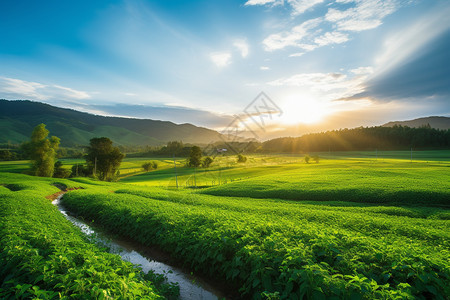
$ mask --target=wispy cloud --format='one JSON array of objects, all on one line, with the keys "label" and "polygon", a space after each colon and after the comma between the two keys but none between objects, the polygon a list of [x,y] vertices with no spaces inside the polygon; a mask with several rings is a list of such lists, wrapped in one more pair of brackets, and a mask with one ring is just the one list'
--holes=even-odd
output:
[{"label": "wispy cloud", "polygon": [[325,73],[303,73],[277,79],[267,83],[272,86],[291,87],[304,87],[311,91],[315,92],[324,93],[324,97],[329,98],[329,100],[334,100],[351,95],[364,90],[363,84],[367,79],[369,75],[373,72],[371,67],[361,67],[356,69],[351,70],[346,74],[337,72]]},{"label": "wispy cloud", "polygon": [[267,5],[272,6],[283,5],[286,3],[289,5],[292,10],[291,15],[296,16],[303,13],[309,9],[320,3],[324,2],[324,0],[285,0],[287,1],[281,0],[248,0],[245,4],[246,6],[257,5]]},{"label": "wispy cloud", "polygon": [[269,4],[273,5],[276,4],[280,4],[284,1],[283,0],[279,1],[281,0],[248,0],[244,5],[248,6],[255,5],[264,5]]},{"label": "wispy cloud", "polygon": [[5,98],[14,99],[46,100],[57,99],[66,99],[77,100],[86,99],[92,97],[87,92],[76,90],[71,88],[58,85],[46,85],[41,83],[22,80],[14,78],[0,77],[0,96]]},{"label": "wispy cloud", "polygon": [[324,0],[287,0],[287,1],[291,6],[293,10],[292,15],[298,15],[303,13],[309,9],[319,4],[324,2]]},{"label": "wispy cloud", "polygon": [[325,19],[330,22],[334,23],[334,27],[342,31],[362,31],[375,28],[381,25],[383,18],[391,14],[397,10],[399,6],[398,1],[392,0],[378,1],[380,0],[355,0],[353,1],[340,1],[347,3],[354,3],[353,7],[343,10],[332,8],[330,8],[325,16]]},{"label": "wispy cloud", "polygon": [[215,52],[210,54],[210,58],[211,60],[217,67],[222,68],[230,64],[231,62],[231,53],[227,52]]},{"label": "wispy cloud", "polygon": [[306,53],[304,52],[297,52],[299,53],[294,53],[289,55],[289,57],[300,57],[304,55]]},{"label": "wispy cloud", "polygon": [[[276,33],[271,34],[263,40],[263,44],[266,51],[272,51],[279,50],[289,47],[297,47],[307,51],[312,51],[320,47],[335,44],[343,44],[351,39],[350,33],[363,31],[375,28],[381,25],[383,18],[395,12],[400,7],[399,0],[388,0],[384,1],[374,0],[341,0],[330,4],[330,7],[320,16],[303,22],[289,29]],[[315,6],[323,3],[323,0],[287,0],[291,10],[291,15],[296,16]],[[274,5],[276,1],[248,1],[245,5]]]},{"label": "wispy cloud", "polygon": [[242,39],[240,40],[236,40],[233,44],[233,45],[240,53],[243,58],[247,57],[249,53],[249,46],[246,40]]},{"label": "wispy cloud", "polygon": [[301,48],[308,50],[316,47],[315,45],[307,44],[303,41],[307,38],[311,36],[311,31],[317,27],[320,23],[322,21],[320,17],[315,19],[312,19],[292,28],[291,30],[273,34],[267,37],[263,42],[266,51],[272,51],[282,49],[289,46],[293,46]]},{"label": "wispy cloud", "polygon": [[262,66],[261,65],[260,70],[267,71],[265,70],[270,70],[270,68],[266,66]]},{"label": "wispy cloud", "polygon": [[335,31],[333,32],[326,32],[325,34],[318,37],[314,39],[314,43],[319,46],[324,46],[332,44],[338,44],[343,43],[349,40],[349,35],[341,32]]}]

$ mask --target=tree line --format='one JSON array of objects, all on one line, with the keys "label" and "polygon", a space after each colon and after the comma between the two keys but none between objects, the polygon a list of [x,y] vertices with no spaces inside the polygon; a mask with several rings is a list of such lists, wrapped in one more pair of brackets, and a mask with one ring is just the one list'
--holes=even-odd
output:
[{"label": "tree line", "polygon": [[307,152],[334,151],[360,151],[377,149],[382,150],[402,150],[411,148],[418,149],[446,149],[450,148],[450,130],[441,130],[432,128],[428,125],[417,128],[412,128],[405,126],[396,125],[392,127],[363,127],[351,129],[344,129],[304,135],[300,137],[290,137],[278,138],[267,141],[262,144],[260,151],[265,153],[276,152],[290,153]]}]

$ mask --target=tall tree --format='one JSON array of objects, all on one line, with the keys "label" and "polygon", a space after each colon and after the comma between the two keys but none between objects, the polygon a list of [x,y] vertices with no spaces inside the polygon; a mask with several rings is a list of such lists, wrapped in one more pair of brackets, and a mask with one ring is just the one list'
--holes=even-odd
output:
[{"label": "tall tree", "polygon": [[103,137],[98,138],[93,138],[90,140],[90,144],[86,158],[87,165],[94,170],[95,174],[100,180],[111,180],[114,176],[119,168],[122,160],[126,156],[122,153],[121,153],[118,147],[113,147],[112,142],[109,138]]},{"label": "tall tree", "polygon": [[191,167],[198,167],[201,165],[202,161],[201,160],[202,156],[202,152],[199,146],[193,146],[191,149],[190,156],[188,161],[188,165]]},{"label": "tall tree", "polygon": [[51,138],[47,138],[49,133],[47,129],[45,124],[38,124],[34,129],[31,136],[31,141],[24,144],[23,148],[30,158],[32,162],[32,174],[36,176],[48,177],[52,177],[54,172],[54,168],[57,151],[61,140],[57,137],[53,136]]}]

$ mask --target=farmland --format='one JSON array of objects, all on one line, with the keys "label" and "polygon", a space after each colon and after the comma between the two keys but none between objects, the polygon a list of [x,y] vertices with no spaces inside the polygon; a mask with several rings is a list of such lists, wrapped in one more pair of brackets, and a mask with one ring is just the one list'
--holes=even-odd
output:
[{"label": "farmland", "polygon": [[74,185],[88,188],[89,185],[83,185],[65,180],[55,181],[51,179],[34,178],[30,176],[0,173],[1,186],[0,187],[0,228],[1,236],[0,243],[2,250],[0,257],[0,298],[5,299],[51,299],[72,297],[76,299],[95,298],[125,298],[164,299],[163,295],[154,284],[150,281],[151,275],[145,275],[135,266],[121,260],[119,256],[107,253],[88,240],[82,233],[63,217],[45,196],[60,191],[53,184],[63,185],[69,188]]},{"label": "farmland", "polygon": [[[415,153],[415,159],[411,162],[407,153],[360,153],[320,154],[320,163],[305,163],[303,156],[273,155],[250,155],[246,163],[237,163],[234,156],[218,156],[209,169],[195,169],[184,167],[184,159],[176,159],[177,170],[171,158],[125,159],[120,171],[122,178],[116,183],[105,183],[82,178],[63,180],[35,178],[6,172],[21,172],[24,162],[0,163],[2,202],[5,220],[1,227],[9,236],[19,236],[24,246],[41,249],[31,233],[46,226],[68,232],[72,238],[63,243],[69,253],[75,247],[92,251],[101,251],[83,239],[80,233],[64,221],[44,197],[57,191],[52,185],[55,181],[83,189],[69,191],[62,199],[64,205],[72,212],[119,236],[124,236],[148,247],[158,246],[164,249],[181,264],[193,271],[226,283],[244,298],[318,299],[323,298],[395,298],[444,299],[449,297],[450,263],[450,179],[449,151]],[[111,291],[94,280],[92,285],[117,297],[122,290],[114,283],[132,271],[136,293],[157,297],[158,289],[130,266],[107,253],[95,252],[110,264],[124,264],[126,271],[111,279]],[[4,293],[15,293],[38,276],[39,271],[33,269],[18,282],[2,288]],[[140,166],[147,160],[158,160],[158,169],[145,173]],[[56,250],[63,245],[49,230],[48,238]],[[37,287],[50,293],[55,287],[37,280]],[[22,218],[14,218],[16,211],[40,222],[27,222]],[[34,204],[23,207],[19,205],[19,196]],[[52,254],[39,258],[43,263],[51,260]],[[67,160],[67,168],[80,161]],[[74,264],[74,274],[84,266]],[[175,173],[180,186],[176,190]],[[73,262],[75,257],[67,257],[67,261]],[[65,280],[55,276],[54,282]],[[30,293],[33,285],[24,290]],[[43,213],[53,218],[42,218]],[[18,191],[10,190],[15,184]]]}]

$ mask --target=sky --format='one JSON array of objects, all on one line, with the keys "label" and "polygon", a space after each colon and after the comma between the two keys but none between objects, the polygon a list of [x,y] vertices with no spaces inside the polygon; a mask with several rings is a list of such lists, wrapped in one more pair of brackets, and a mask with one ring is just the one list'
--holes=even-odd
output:
[{"label": "sky", "polygon": [[[410,119],[434,115],[450,117],[450,1],[442,0],[283,0],[174,1],[115,0],[43,1],[0,1],[0,98],[33,100],[97,114],[168,120],[178,123],[188,123],[220,130],[240,118],[257,124],[260,139],[287,134],[293,136],[308,132],[349,127],[380,125],[389,121]],[[258,97],[262,91],[276,113],[266,113]],[[259,124],[251,116],[267,121]],[[248,112],[253,102],[256,111]]]}]

